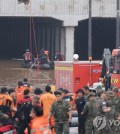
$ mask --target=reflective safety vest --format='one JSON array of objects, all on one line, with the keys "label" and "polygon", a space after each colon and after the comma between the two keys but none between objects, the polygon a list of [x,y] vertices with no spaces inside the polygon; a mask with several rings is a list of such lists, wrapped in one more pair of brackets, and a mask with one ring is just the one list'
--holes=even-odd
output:
[{"label": "reflective safety vest", "polygon": [[23,100],[24,96],[24,87],[22,86],[18,87],[16,89],[16,104],[17,104]]},{"label": "reflective safety vest", "polygon": [[31,92],[33,88],[30,86],[31,87],[19,86],[21,87],[17,87],[16,90],[16,104],[21,103],[21,102],[24,98],[24,90],[29,89],[30,91]]},{"label": "reflective safety vest", "polygon": [[26,52],[24,55],[24,59],[27,60],[32,60],[32,54],[30,52]]},{"label": "reflective safety vest", "polygon": [[51,134],[51,130],[49,128],[48,117],[47,116],[43,116],[41,117],[37,117],[31,121],[31,130],[30,134]]}]

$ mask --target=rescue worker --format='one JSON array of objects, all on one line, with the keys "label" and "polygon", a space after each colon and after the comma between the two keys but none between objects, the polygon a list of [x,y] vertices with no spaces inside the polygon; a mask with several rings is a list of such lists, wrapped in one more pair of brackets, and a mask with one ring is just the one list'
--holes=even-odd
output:
[{"label": "rescue worker", "polygon": [[[50,86],[46,86],[45,88],[45,92],[47,92],[40,97],[41,106],[43,107],[44,115],[45,116],[49,117],[50,110],[52,105],[56,100],[56,99],[55,95],[51,94],[51,87]],[[54,122],[54,118],[53,115],[50,119],[50,124],[52,132],[53,130],[52,134],[54,133],[54,124],[55,126]]]},{"label": "rescue worker", "polygon": [[24,78],[23,83],[23,88],[25,89],[29,89],[30,91],[31,93],[33,89],[33,88],[28,81],[28,79],[26,78]]},{"label": "rescue worker", "polygon": [[114,86],[113,85],[112,90],[113,91],[115,98],[119,99],[117,98],[119,98],[118,94],[119,96],[119,91],[118,87]]},{"label": "rescue worker", "polygon": [[8,115],[3,113],[0,111],[0,128],[3,126],[7,125],[9,116]]},{"label": "rescue worker", "polygon": [[107,72],[105,76],[105,91],[109,90],[111,86],[111,73],[109,72]]},{"label": "rescue worker", "polygon": [[[108,116],[109,120],[113,121],[118,119],[118,118],[120,114],[120,99],[117,95],[118,91],[118,89],[119,88],[115,87],[113,88],[113,92],[111,91],[107,93],[107,99],[108,101],[107,102],[110,107],[111,107],[111,111],[110,111]],[[113,124],[112,123],[111,129],[113,134],[116,133],[114,134],[119,134],[120,130],[120,126],[116,126]]]},{"label": "rescue worker", "polygon": [[85,130],[85,134],[92,134],[93,133],[98,134],[98,133],[95,129],[94,131],[93,121],[96,116],[97,118],[98,113],[98,109],[99,105],[98,107],[96,100],[95,93],[91,92],[90,94],[89,92],[88,98],[89,100],[86,104],[82,112],[81,113],[81,114],[86,116],[86,121]]},{"label": "rescue worker", "polygon": [[78,117],[79,127],[78,125],[79,129],[79,134],[85,134],[85,116],[81,115],[81,113],[86,103],[86,101],[84,97],[84,93],[82,89],[78,89],[77,93],[76,91],[77,96],[75,102],[76,108],[78,113]]},{"label": "rescue worker", "polygon": [[27,128],[28,130],[28,134],[30,134],[30,129],[29,124],[31,120],[30,116],[30,112],[32,108],[32,99],[30,97],[30,93],[29,89],[25,89],[27,90],[24,90],[24,98],[19,105],[15,118],[16,122],[18,122],[17,125],[18,123],[17,134],[24,134],[25,129]]},{"label": "rescue worker", "polygon": [[36,105],[34,106],[33,107],[31,111],[31,114],[30,115],[32,119],[31,124],[31,130],[30,134],[51,134],[51,132],[49,128],[48,118],[45,116],[43,116],[43,110],[40,106]]},{"label": "rescue worker", "polygon": [[42,48],[40,51],[40,55],[44,53],[45,49],[46,48]]},{"label": "rescue worker", "polygon": [[8,92],[10,97],[11,97],[12,101],[12,107],[13,107],[11,111],[12,111],[12,116],[13,118],[17,110],[16,105],[16,101],[15,90],[11,88],[11,90],[10,88]]},{"label": "rescue worker", "polygon": [[11,90],[10,88],[8,92],[10,96],[13,100],[15,106],[16,105],[16,101],[15,90],[11,88]]},{"label": "rescue worker", "polygon": [[24,92],[25,88],[24,90],[22,81],[19,81],[18,84],[18,86],[15,91],[16,97],[16,105],[17,107],[18,103],[22,102],[20,101],[23,100],[24,96]]},{"label": "rescue worker", "polygon": [[29,49],[28,48],[24,54],[23,53],[24,63],[28,64],[29,63],[33,60],[33,56]]},{"label": "rescue worker", "polygon": [[38,105],[40,105],[40,98],[38,96],[34,96],[32,99],[32,104],[33,106]]},{"label": "rescue worker", "polygon": [[40,57],[40,63],[43,64],[48,64],[50,62],[49,57],[49,51],[48,51],[44,49],[42,49],[40,53],[39,59]]},{"label": "rescue worker", "polygon": [[[97,115],[103,119],[103,117],[105,117],[106,123],[106,125],[104,126],[105,127],[100,130],[99,131],[100,134],[103,133],[101,134],[106,134],[107,133],[111,134],[111,128],[109,122],[109,118],[108,117],[110,110],[111,112],[111,107],[108,106],[106,100],[106,92],[104,92],[101,90],[100,92],[100,89],[97,93],[98,97],[96,99],[98,107],[98,109],[99,113],[98,111],[99,114]],[[93,127],[97,128],[98,126],[97,125],[99,124],[95,123],[96,126]]]},{"label": "rescue worker", "polygon": [[55,61],[64,61],[64,57],[60,51],[56,51],[55,56]]},{"label": "rescue worker", "polygon": [[[114,97],[113,100],[114,98],[113,102],[114,100],[115,110],[115,120],[116,120],[120,121],[120,97],[118,95],[119,89],[116,87],[113,88]],[[118,126],[113,129],[114,131],[114,133],[119,134],[120,130],[120,126]]]},{"label": "rescue worker", "polygon": [[29,83],[27,78],[24,78],[23,81],[23,86],[28,87],[30,87],[30,83]]},{"label": "rescue worker", "polygon": [[42,92],[43,91],[39,88],[37,88],[34,90],[34,94],[40,98],[41,98]]},{"label": "rescue worker", "polygon": [[51,87],[50,86],[46,86],[45,89],[45,91],[46,93],[42,95],[40,99],[41,105],[43,107],[44,115],[47,116],[48,116],[52,105],[56,100],[56,99],[55,95],[51,94]]},{"label": "rescue worker", "polygon": [[71,123],[72,116],[71,113],[71,109],[69,103],[65,101],[63,101],[62,97],[62,93],[57,91],[55,91],[55,93],[57,100],[58,101],[54,102],[51,108],[50,114],[50,118],[52,116],[54,116],[55,120],[55,128],[56,134],[60,134],[64,133],[65,134],[69,134],[69,123]]},{"label": "rescue worker", "polygon": [[114,72],[115,68],[115,59],[112,55],[109,61],[109,72],[112,73]]},{"label": "rescue worker", "polygon": [[84,94],[84,96],[87,102],[88,99],[88,96],[90,92],[89,87],[88,86],[84,86],[83,88]]},{"label": "rescue worker", "polygon": [[62,93],[64,89],[63,88],[59,88],[59,89],[56,90],[60,92]]},{"label": "rescue worker", "polygon": [[0,98],[0,111],[6,114],[11,118],[12,116],[12,110],[16,110],[15,105],[14,107],[14,103],[12,97],[11,98],[7,92],[7,88],[3,87],[2,89],[1,87]]},{"label": "rescue worker", "polygon": [[69,91],[67,89],[63,89],[62,93],[63,99],[63,100],[68,102],[72,109],[73,105],[73,99],[71,95],[69,95]]}]

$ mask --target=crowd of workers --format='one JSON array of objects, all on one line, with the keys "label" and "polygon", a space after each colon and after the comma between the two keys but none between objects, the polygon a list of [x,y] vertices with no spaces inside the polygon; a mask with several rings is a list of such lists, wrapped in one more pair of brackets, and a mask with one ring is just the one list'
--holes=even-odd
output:
[{"label": "crowd of workers", "polygon": [[[26,77],[23,82],[21,81],[18,82],[18,86],[14,89],[1,88],[0,95],[0,133],[7,131],[5,127],[10,125],[14,126],[14,130],[15,130],[13,134],[60,134],[64,133],[65,134],[69,134],[69,130],[72,120],[72,110],[77,110],[78,114],[78,133],[81,134],[93,134],[91,133],[98,134],[106,133],[113,134],[120,134],[120,99],[118,96],[119,91],[117,87],[113,87],[107,91],[103,91],[101,86],[96,87],[96,92],[90,92],[88,85],[82,88],[84,89],[78,89],[76,93],[71,93],[66,89],[61,88],[57,89],[54,93],[51,90],[51,88],[48,84],[45,88],[45,90],[41,90],[40,88],[33,89]],[[102,129],[101,126],[102,125],[101,119],[94,121],[96,117],[105,117],[106,124]],[[118,122],[118,125],[114,125],[116,124],[112,122],[114,121]]]}]

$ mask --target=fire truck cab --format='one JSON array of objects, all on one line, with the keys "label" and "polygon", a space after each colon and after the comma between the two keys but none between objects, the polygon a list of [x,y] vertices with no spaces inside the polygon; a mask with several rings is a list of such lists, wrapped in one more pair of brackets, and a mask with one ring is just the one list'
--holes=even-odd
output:
[{"label": "fire truck cab", "polygon": [[110,74],[110,75],[111,79],[110,77],[111,86],[118,86],[116,87],[120,88],[120,49],[113,49],[112,54],[109,49],[104,49],[103,58],[103,63],[102,72],[102,76],[105,76],[108,71]]}]

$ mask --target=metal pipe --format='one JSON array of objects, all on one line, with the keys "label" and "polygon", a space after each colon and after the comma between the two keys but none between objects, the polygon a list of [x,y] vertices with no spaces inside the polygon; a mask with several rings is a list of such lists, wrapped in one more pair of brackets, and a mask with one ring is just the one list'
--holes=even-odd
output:
[{"label": "metal pipe", "polygon": [[89,0],[89,13],[88,26],[88,58],[90,62],[90,83],[89,83],[91,86],[92,78],[92,70],[91,66],[92,56],[92,0]]},{"label": "metal pipe", "polygon": [[92,57],[92,0],[89,0],[89,13],[88,26],[88,57]]},{"label": "metal pipe", "polygon": [[117,0],[117,4],[116,2],[117,6],[116,4],[117,10],[116,23],[116,48],[119,48],[120,44],[120,13],[119,15],[120,11],[120,0]]}]

